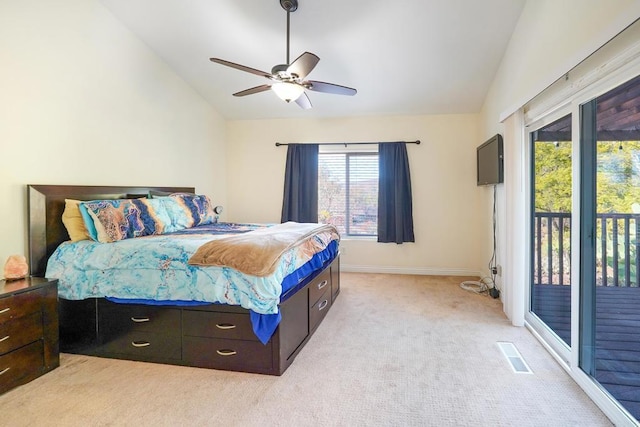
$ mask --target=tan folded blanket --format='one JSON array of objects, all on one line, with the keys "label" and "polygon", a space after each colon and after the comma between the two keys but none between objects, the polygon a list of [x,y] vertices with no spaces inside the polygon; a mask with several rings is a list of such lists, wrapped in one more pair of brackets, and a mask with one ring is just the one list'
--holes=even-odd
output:
[{"label": "tan folded blanket", "polygon": [[198,248],[196,252],[189,260],[189,264],[204,266],[227,266],[246,274],[263,277],[272,274],[275,270],[278,261],[284,252],[303,243],[313,236],[324,231],[338,232],[332,225],[324,224],[288,222],[248,232],[243,234],[225,237],[207,242]]}]

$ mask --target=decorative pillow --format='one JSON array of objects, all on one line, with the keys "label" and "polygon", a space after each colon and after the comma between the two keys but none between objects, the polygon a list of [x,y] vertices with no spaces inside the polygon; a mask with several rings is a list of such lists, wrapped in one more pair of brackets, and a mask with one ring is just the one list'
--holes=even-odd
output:
[{"label": "decorative pillow", "polygon": [[79,210],[88,233],[89,237],[94,241],[98,241],[98,235],[95,224],[93,219],[89,213],[87,208],[85,205],[86,202],[81,202],[79,205]]},{"label": "decorative pillow", "polygon": [[71,241],[87,240],[91,239],[79,207],[81,201],[72,199],[65,199],[65,208],[62,215],[62,221],[67,231]]},{"label": "decorative pillow", "polygon": [[209,197],[205,195],[194,195],[183,193],[177,193],[167,197],[163,197],[155,200],[162,200],[167,211],[171,219],[171,231],[175,231],[216,222],[216,215],[214,211],[212,203]]},{"label": "decorative pillow", "polygon": [[164,234],[166,226],[172,222],[161,200],[155,199],[119,199],[115,200],[104,200],[85,202],[81,203],[93,220],[97,233],[97,240],[103,243],[156,234]]}]

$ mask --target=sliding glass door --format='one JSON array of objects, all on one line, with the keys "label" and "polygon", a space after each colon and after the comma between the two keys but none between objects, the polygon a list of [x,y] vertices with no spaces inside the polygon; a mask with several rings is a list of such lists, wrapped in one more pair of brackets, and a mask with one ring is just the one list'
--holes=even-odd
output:
[{"label": "sliding glass door", "polygon": [[571,346],[571,231],[572,181],[572,115],[568,114],[550,123],[543,125],[530,133],[532,172],[531,186],[531,231],[530,310],[546,327],[553,334],[567,346]]},{"label": "sliding glass door", "polygon": [[581,151],[581,192],[580,319],[580,368],[597,381],[628,411],[636,418],[640,420],[640,290],[638,277],[640,267],[640,76],[580,105]]},{"label": "sliding glass door", "polygon": [[640,75],[601,91],[586,92],[570,104],[529,125],[530,204],[529,309],[525,319],[569,366],[574,366],[622,411],[640,420],[640,106]]}]

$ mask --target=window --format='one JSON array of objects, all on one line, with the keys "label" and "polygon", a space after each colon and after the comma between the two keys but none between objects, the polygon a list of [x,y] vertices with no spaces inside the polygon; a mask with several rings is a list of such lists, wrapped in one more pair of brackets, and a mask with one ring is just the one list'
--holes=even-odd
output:
[{"label": "window", "polygon": [[378,204],[378,154],[370,152],[328,152],[319,154],[318,167],[318,222],[334,225],[340,233],[346,236],[377,236]]}]

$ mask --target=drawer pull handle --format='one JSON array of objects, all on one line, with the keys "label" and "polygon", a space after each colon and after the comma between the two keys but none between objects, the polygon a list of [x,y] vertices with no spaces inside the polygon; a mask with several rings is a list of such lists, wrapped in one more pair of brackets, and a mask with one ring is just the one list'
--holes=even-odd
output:
[{"label": "drawer pull handle", "polygon": [[5,368],[4,370],[0,371],[0,375],[2,375],[9,371],[10,369],[10,367]]},{"label": "drawer pull handle", "polygon": [[134,341],[130,344],[133,344],[131,345],[138,348],[150,346],[150,342],[144,341]]},{"label": "drawer pull handle", "polygon": [[328,300],[325,300],[323,301],[319,304],[318,311],[322,311],[328,304]]},{"label": "drawer pull handle", "polygon": [[322,289],[323,288],[328,284],[328,280],[324,280],[317,285],[318,286],[318,290]]},{"label": "drawer pull handle", "polygon": [[232,324],[224,323],[222,324],[216,324],[216,327],[219,329],[223,330],[227,330],[236,328],[236,325]]},{"label": "drawer pull handle", "polygon": [[0,314],[3,314],[9,311],[10,311],[10,307],[6,307],[8,308],[5,308],[1,310],[0,309]]},{"label": "drawer pull handle", "polygon": [[7,340],[11,337],[8,335],[2,338],[0,338],[0,342],[2,342]]},{"label": "drawer pull handle", "polygon": [[224,349],[222,350],[216,350],[217,354],[221,356],[232,356],[237,354],[237,352],[233,350],[228,349]]},{"label": "drawer pull handle", "polygon": [[131,317],[131,320],[136,323],[141,323],[148,322],[151,320],[147,317],[141,317],[139,318],[135,317]]}]

